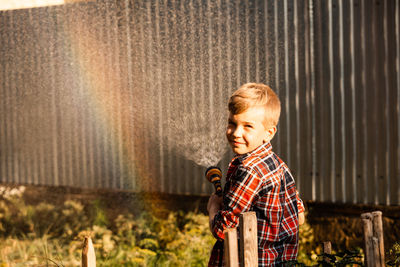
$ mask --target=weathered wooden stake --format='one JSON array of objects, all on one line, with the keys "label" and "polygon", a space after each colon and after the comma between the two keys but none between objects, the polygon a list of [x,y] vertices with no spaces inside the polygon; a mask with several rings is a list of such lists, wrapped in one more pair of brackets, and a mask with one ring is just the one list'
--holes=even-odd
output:
[{"label": "weathered wooden stake", "polygon": [[374,211],[373,213],[372,211],[373,221],[373,233],[374,237],[376,237],[378,242],[379,260],[382,267],[385,266],[385,258],[383,230],[382,219],[382,212],[380,211]]},{"label": "weathered wooden stake", "polygon": [[384,245],[382,223],[382,213],[379,211],[371,213],[365,213],[361,215],[362,223],[363,221],[364,231],[365,252],[366,266],[369,267],[385,267],[384,256]]},{"label": "weathered wooden stake", "polygon": [[331,242],[329,241],[325,242],[323,242],[323,253],[330,254],[331,254],[332,246],[331,247]]},{"label": "weathered wooden stake", "polygon": [[372,238],[373,234],[372,221],[372,215],[369,213],[365,213],[361,215],[361,217],[363,224],[364,235],[365,249],[365,265],[368,267],[373,267],[374,260],[374,256]]},{"label": "weathered wooden stake", "polygon": [[[323,253],[327,254],[331,254],[332,253],[332,249],[331,242],[329,241],[325,242],[323,242]],[[330,262],[329,258],[325,256],[324,255],[323,260],[326,262]]]},{"label": "weathered wooden stake", "polygon": [[368,265],[370,266],[379,267],[383,267],[385,266],[381,266],[379,254],[379,242],[377,238],[373,236],[371,239],[372,239],[373,251],[373,265]]},{"label": "weathered wooden stake", "polygon": [[239,266],[238,247],[237,228],[233,228],[227,229],[224,231],[224,256],[225,266],[228,267],[237,267]]},{"label": "weathered wooden stake", "polygon": [[240,266],[245,267],[258,267],[258,259],[257,224],[257,220],[255,212],[247,212],[240,215],[239,221],[240,231]]},{"label": "weathered wooden stake", "polygon": [[82,267],[95,267],[96,265],[96,258],[94,249],[92,241],[90,237],[88,236],[86,236],[84,240],[84,242],[82,252]]}]

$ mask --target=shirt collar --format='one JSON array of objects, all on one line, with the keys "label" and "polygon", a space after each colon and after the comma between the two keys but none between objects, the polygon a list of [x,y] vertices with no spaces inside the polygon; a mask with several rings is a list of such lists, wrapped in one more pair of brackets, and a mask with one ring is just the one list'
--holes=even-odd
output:
[{"label": "shirt collar", "polygon": [[271,152],[272,150],[272,146],[270,142],[268,142],[261,145],[254,150],[250,152],[244,154],[238,155],[235,157],[240,161],[242,161],[250,157],[259,156],[267,154]]}]

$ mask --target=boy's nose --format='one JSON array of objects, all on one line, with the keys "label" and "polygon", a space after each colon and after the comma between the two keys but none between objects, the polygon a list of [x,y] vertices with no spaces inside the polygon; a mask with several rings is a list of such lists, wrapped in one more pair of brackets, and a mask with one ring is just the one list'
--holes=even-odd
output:
[{"label": "boy's nose", "polygon": [[242,131],[241,127],[235,127],[232,132],[232,136],[235,137],[240,137],[242,135]]}]

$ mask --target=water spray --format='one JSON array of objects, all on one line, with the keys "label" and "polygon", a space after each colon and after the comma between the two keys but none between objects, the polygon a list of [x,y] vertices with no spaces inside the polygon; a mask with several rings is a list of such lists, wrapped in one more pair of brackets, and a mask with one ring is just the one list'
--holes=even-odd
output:
[{"label": "water spray", "polygon": [[221,196],[222,196],[222,189],[221,184],[222,172],[220,168],[215,166],[208,167],[205,173],[205,176],[209,182],[210,182],[214,185],[216,193],[216,195]]}]

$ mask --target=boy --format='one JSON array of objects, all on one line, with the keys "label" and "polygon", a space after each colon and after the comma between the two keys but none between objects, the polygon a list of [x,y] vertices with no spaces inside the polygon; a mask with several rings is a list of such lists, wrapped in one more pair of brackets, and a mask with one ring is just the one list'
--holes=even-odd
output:
[{"label": "boy", "polygon": [[272,150],[270,141],[275,135],[280,114],[280,101],[276,94],[267,86],[263,84],[248,83],[240,87],[231,97],[228,104],[230,112],[226,134],[229,143],[235,155],[229,166],[227,174],[223,197],[219,197],[215,194],[210,197],[207,207],[209,213],[210,227],[213,234],[217,239],[210,256],[209,266],[223,266],[223,231],[228,228],[237,227],[240,213],[248,211],[255,211],[257,216],[258,234],[258,258],[259,266],[280,266],[286,261],[296,260],[298,245],[298,226],[304,222],[304,208],[296,190],[294,180],[287,166]]}]

